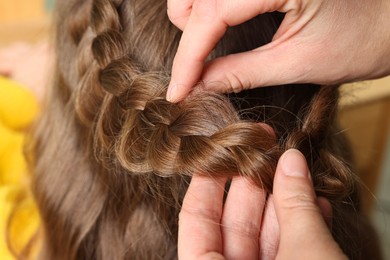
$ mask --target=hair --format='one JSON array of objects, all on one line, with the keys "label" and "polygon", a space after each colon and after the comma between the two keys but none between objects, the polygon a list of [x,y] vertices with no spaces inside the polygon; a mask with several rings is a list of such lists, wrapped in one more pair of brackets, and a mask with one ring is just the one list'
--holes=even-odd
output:
[{"label": "hair", "polygon": [[[192,174],[203,174],[211,177],[244,175],[271,194],[276,163],[283,151],[292,148],[299,149],[307,159],[317,195],[328,198],[334,209],[333,235],[348,256],[355,259],[363,259],[369,241],[363,237],[356,193],[356,180],[344,148],[343,137],[339,134],[335,121],[338,93],[338,86],[292,85],[263,88],[227,95],[201,92],[191,95],[176,105],[165,100],[170,70],[181,32],[170,23],[166,14],[166,0],[62,0],[57,3],[56,69],[46,108],[32,138],[33,191],[42,219],[44,242],[41,259],[176,259],[177,255],[178,214]],[[241,25],[230,28],[209,58],[249,50],[269,42],[283,18],[283,14],[273,13],[259,16]],[[276,137],[257,123],[264,122],[274,127]]]}]

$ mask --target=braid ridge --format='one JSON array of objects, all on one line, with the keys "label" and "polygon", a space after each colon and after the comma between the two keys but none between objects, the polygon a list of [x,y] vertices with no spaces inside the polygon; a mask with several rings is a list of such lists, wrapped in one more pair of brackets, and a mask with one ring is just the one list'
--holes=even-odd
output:
[{"label": "braid ridge", "polygon": [[91,24],[94,31],[98,34],[100,34],[108,30],[116,30],[121,31],[122,26],[121,25],[119,15],[117,9],[123,1],[105,0],[92,0],[94,1],[91,13]]},{"label": "braid ridge", "polygon": [[327,146],[329,138],[334,138],[330,134],[337,107],[338,94],[337,87],[333,86],[323,86],[313,98],[311,102],[308,106],[302,120],[291,134],[287,138],[283,146],[283,150],[294,148],[300,150],[305,156],[308,162],[311,173],[315,173],[312,177],[316,191],[320,196],[324,196],[332,200],[339,200],[344,198],[350,194],[354,189],[354,175],[349,163],[337,157],[331,147]]},{"label": "braid ridge", "polygon": [[90,23],[89,18],[91,18],[87,15],[84,15],[90,12],[91,6],[90,1],[87,1],[81,2],[80,1],[72,5],[69,17],[66,18],[66,22],[65,22],[67,29],[74,44],[79,44],[82,38]]},{"label": "braid ridge", "polygon": [[[127,46],[122,34],[122,27],[118,11],[123,1],[115,0],[93,0],[90,8],[89,27],[77,31],[84,31],[80,40],[72,37],[78,41],[79,72],[80,83],[75,94],[75,103],[77,116],[81,123],[87,126],[91,125],[99,111],[106,93],[101,85],[100,75],[102,70],[106,67],[113,61],[121,58],[126,54]],[[81,33],[74,33],[78,38]],[[87,99],[90,102],[83,102]]]}]

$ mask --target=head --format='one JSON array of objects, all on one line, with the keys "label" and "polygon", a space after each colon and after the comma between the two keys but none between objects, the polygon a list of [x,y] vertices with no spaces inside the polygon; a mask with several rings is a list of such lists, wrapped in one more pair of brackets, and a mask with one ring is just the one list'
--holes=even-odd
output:
[{"label": "head", "polygon": [[[337,86],[294,85],[264,88],[231,95],[199,92],[190,96],[178,104],[171,104],[165,100],[169,74],[181,34],[168,20],[165,0],[64,0],[57,3],[56,71],[46,110],[35,132],[34,147],[34,192],[42,216],[45,239],[42,256],[49,259],[118,259],[122,258],[151,259],[170,259],[176,257],[177,221],[181,203],[192,174],[204,174],[212,177],[244,175],[271,194],[273,177],[277,161],[282,152],[290,148],[300,149],[307,158],[317,193],[329,199],[334,206],[335,218],[340,222],[334,224],[335,234],[341,242],[345,230],[338,232],[344,224],[345,201],[355,206],[351,200],[355,179],[340,146],[341,137],[336,135],[335,116],[338,94]],[[209,58],[251,49],[269,42],[283,18],[282,14],[274,13],[259,16],[242,25],[230,28]],[[275,134],[262,127],[259,122],[270,124]]]}]

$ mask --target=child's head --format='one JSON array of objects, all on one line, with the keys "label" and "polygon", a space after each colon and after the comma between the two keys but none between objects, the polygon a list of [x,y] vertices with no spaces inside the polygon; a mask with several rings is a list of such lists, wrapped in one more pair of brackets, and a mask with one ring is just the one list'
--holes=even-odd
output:
[{"label": "child's head", "polygon": [[[169,21],[166,12],[166,0],[61,0],[57,7],[57,63],[56,74],[47,109],[36,132],[35,151],[36,158],[34,191],[41,212],[45,234],[44,257],[51,259],[95,258],[165,259],[176,258],[177,221],[180,205],[191,175],[195,173],[214,176],[243,174],[250,177],[253,182],[272,193],[272,181],[276,163],[282,151],[291,148],[301,149],[308,160],[317,193],[331,200],[335,208],[335,218],[342,216],[342,202],[348,199],[354,184],[354,178],[337,142],[342,139],[335,135],[334,121],[338,93],[336,87],[322,87],[310,85],[281,86],[248,91],[237,95],[223,95],[201,92],[192,95],[179,104],[170,104],[164,99],[172,62],[181,34]],[[212,54],[213,57],[248,50],[270,41],[283,15],[276,13],[260,16],[242,25],[231,28]],[[276,137],[256,122],[265,122],[275,129]],[[343,225],[342,219],[335,227]]]}]

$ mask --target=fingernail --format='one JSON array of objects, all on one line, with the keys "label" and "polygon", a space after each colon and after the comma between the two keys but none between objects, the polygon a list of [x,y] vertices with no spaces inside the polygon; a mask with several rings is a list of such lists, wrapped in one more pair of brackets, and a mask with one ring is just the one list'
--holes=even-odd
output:
[{"label": "fingernail", "polygon": [[176,98],[175,93],[177,89],[177,84],[174,84],[171,82],[168,87],[167,96],[167,101],[171,102],[171,103],[175,102]]},{"label": "fingernail", "polygon": [[302,153],[299,151],[295,149],[290,149],[282,155],[281,162],[282,169],[284,174],[288,176],[299,177],[307,177],[308,175],[308,170],[306,160]]}]

